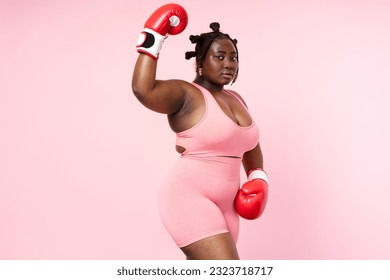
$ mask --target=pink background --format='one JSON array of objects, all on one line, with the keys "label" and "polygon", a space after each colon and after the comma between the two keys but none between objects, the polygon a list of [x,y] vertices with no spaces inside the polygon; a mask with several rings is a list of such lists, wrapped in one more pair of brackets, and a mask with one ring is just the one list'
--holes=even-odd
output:
[{"label": "pink background", "polygon": [[[0,259],[183,259],[183,255],[173,243],[160,222],[157,205],[157,193],[160,184],[178,155],[174,150],[174,134],[170,130],[165,116],[147,110],[134,97],[131,90],[131,77],[136,56],[135,43],[147,17],[165,1],[93,0],[71,1],[1,1],[0,6],[0,255]],[[184,53],[194,47],[188,40],[189,35],[209,31],[208,24],[213,21],[219,21],[223,30],[239,40],[240,60],[240,76],[234,87],[246,100],[261,130],[261,141],[271,188],[268,206],[262,218],[255,221],[242,221],[238,247],[242,259],[390,259],[390,178],[389,174],[390,112],[390,3],[384,0],[324,1],[294,0],[254,1],[242,0],[238,2],[197,0],[193,1],[177,1],[187,9],[190,19],[187,29],[181,35],[169,37],[164,44],[157,74],[160,79],[177,78],[191,81],[194,76],[194,61],[184,60]]]}]

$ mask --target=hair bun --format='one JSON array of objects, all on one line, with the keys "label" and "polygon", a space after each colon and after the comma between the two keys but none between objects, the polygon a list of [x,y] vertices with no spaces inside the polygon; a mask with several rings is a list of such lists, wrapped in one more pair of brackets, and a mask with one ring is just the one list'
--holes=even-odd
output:
[{"label": "hair bun", "polygon": [[215,32],[219,32],[220,26],[221,25],[217,22],[214,22],[210,24],[210,28]]},{"label": "hair bun", "polygon": [[203,38],[201,36],[197,35],[191,35],[189,38],[192,44],[193,42],[193,44],[203,41]]},{"label": "hair bun", "polygon": [[192,58],[192,57],[196,57],[196,52],[194,51],[187,51],[185,54],[185,58],[188,60]]}]

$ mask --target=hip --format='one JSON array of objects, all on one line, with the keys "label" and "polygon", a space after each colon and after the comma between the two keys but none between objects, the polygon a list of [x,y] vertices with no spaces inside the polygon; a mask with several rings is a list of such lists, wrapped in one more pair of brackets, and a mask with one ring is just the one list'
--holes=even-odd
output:
[{"label": "hip", "polygon": [[203,159],[187,157],[180,157],[176,162],[160,189],[160,198],[167,200],[179,197],[192,198],[200,197],[207,198],[218,204],[228,202],[232,202],[240,186],[240,174],[241,158],[217,157]]}]

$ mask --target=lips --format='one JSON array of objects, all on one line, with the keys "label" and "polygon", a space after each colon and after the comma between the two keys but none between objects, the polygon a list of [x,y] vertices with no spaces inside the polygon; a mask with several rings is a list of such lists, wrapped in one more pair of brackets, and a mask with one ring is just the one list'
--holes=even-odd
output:
[{"label": "lips", "polygon": [[235,75],[231,72],[224,72],[223,71],[222,76],[230,78],[231,78]]}]

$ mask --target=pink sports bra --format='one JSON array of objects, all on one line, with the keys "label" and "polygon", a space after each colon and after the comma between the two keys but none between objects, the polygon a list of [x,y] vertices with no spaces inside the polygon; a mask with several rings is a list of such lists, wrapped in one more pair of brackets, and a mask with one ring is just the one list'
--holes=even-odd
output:
[{"label": "pink sports bra", "polygon": [[[194,126],[184,131],[177,133],[176,141],[176,145],[184,147],[186,150],[182,153],[182,157],[223,157],[225,156],[242,158],[243,154],[248,151],[253,149],[258,143],[259,139],[259,131],[253,119],[251,125],[246,127],[240,126],[228,117],[222,110],[217,102],[209,91],[197,84],[193,83],[203,94],[205,101],[205,113],[201,120]],[[226,92],[233,96],[246,108],[242,101],[233,94],[226,90]]]}]

